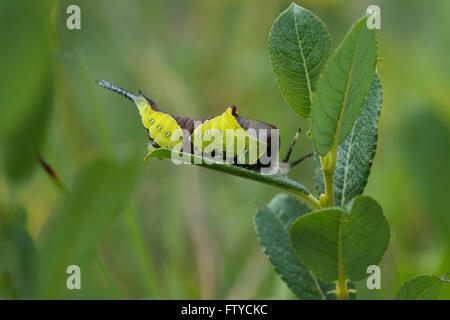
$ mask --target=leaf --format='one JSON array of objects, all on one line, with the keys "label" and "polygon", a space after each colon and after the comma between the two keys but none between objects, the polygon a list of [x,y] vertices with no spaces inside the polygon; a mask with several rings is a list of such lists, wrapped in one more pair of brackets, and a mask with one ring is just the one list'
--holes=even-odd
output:
[{"label": "leaf", "polygon": [[7,151],[5,155],[5,167],[8,178],[14,181],[18,181],[26,179],[38,162],[37,161],[47,128],[50,121],[53,104],[53,84],[50,75],[42,79],[46,86],[39,94],[35,101],[31,102],[32,108],[27,115],[23,117],[19,126],[9,136],[5,145]]},{"label": "leaf", "polygon": [[431,106],[425,104],[421,109],[412,111],[408,115],[403,118],[404,122],[400,132],[400,143],[404,164],[413,183],[418,191],[419,200],[425,205],[427,214],[429,214],[436,231],[436,236],[440,236],[442,242],[450,244],[450,234],[449,230],[450,222],[450,216],[448,206],[448,199],[443,194],[444,190],[450,190],[450,171],[448,168],[448,164],[450,157],[450,127],[446,118],[430,112]]},{"label": "leaf", "polygon": [[441,287],[441,281],[437,278],[431,275],[419,275],[412,278],[404,283],[399,290],[395,298],[397,300],[438,300]]},{"label": "leaf", "polygon": [[36,249],[33,240],[28,232],[26,227],[27,213],[25,209],[19,207],[8,210],[0,207],[0,299],[21,299],[30,298],[30,293],[35,283],[35,267]]},{"label": "leaf", "polygon": [[334,284],[330,284],[324,283],[319,280],[304,266],[296,255],[292,247],[289,237],[289,228],[293,221],[310,211],[309,208],[292,197],[285,194],[279,194],[272,199],[269,205],[263,205],[257,212],[254,218],[254,222],[257,235],[264,252],[275,267],[276,271],[287,285],[300,299],[331,299],[335,298],[334,294],[326,294],[335,288]]},{"label": "leaf", "polygon": [[[284,176],[278,175],[264,175],[259,172],[234,165],[220,162],[213,161],[209,159],[210,164],[206,163],[204,158],[200,156],[186,153],[178,152],[178,157],[188,159],[188,163],[194,163],[198,162],[198,165],[207,168],[223,172],[248,179],[279,187],[279,188],[299,194],[310,195],[309,191],[301,184]],[[160,148],[153,151],[147,155],[146,159],[155,158],[162,158],[171,159],[173,152],[171,150],[164,148]]]},{"label": "leaf", "polygon": [[[365,102],[357,119],[349,135],[342,144],[338,146],[336,167],[333,179],[333,186],[336,205],[343,205],[347,203],[355,197],[362,194],[367,183],[376,149],[378,136],[377,127],[382,101],[382,87],[377,73],[376,73],[369,89]],[[318,194],[324,193],[323,174],[321,170],[320,158],[316,155],[315,160],[316,165],[315,176],[315,183]]]},{"label": "leaf", "polygon": [[359,195],[348,208],[328,208],[315,211],[301,217],[291,226],[290,235],[293,246],[302,263],[321,279],[327,282],[336,281],[341,273],[346,279],[355,280],[362,280],[366,275],[367,266],[378,264],[388,246],[390,230],[381,209],[377,202],[371,198]]},{"label": "leaf", "polygon": [[93,256],[98,242],[108,225],[118,213],[124,202],[128,197],[137,175],[137,166],[135,162],[117,163],[110,160],[97,160],[86,167],[78,174],[70,196],[64,200],[50,221],[45,234],[41,253],[39,257],[40,264],[39,273],[39,286],[36,293],[36,298],[60,298],[61,293],[66,289],[66,268],[70,265],[79,265],[82,273],[86,265],[87,259]]},{"label": "leaf", "polygon": [[376,29],[367,29],[366,24],[367,17],[364,17],[354,24],[339,47],[330,59],[327,67],[318,83],[312,107],[312,134],[316,150],[320,155],[325,156],[332,147],[341,144],[349,134],[365,100],[371,82],[374,76],[377,55],[376,42]]},{"label": "leaf", "polygon": [[289,8],[282,13],[275,21],[271,29],[269,37],[269,51],[273,70],[284,98],[291,108],[303,117],[308,118],[310,117],[312,101],[316,83],[323,69],[330,54],[330,37],[327,29],[325,25],[319,18],[309,11],[293,3]]},{"label": "leaf", "polygon": [[51,71],[50,64],[50,39],[48,33],[48,13],[52,3],[48,1],[44,4],[32,0],[16,1],[15,0],[3,1],[0,7],[0,37],[5,44],[0,52],[0,69],[5,76],[0,77],[0,87],[3,93],[0,97],[0,141],[5,138],[22,123],[23,118],[32,112],[36,100],[41,99],[41,92],[46,85],[43,81]]}]

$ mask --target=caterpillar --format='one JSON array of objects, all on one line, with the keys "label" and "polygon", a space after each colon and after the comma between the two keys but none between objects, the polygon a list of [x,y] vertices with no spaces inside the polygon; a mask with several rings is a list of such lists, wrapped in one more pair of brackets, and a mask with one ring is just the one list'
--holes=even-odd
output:
[{"label": "caterpillar", "polygon": [[[171,150],[191,153],[210,154],[214,157],[219,150],[221,158],[226,152],[226,158],[239,159],[238,163],[251,168],[255,168],[267,165],[267,159],[278,155],[280,142],[277,127],[267,123],[242,117],[237,112],[237,108],[233,105],[229,107],[220,115],[207,118],[195,118],[174,116],[160,110],[154,101],[147,97],[138,89],[139,95],[135,95],[121,88],[103,80],[96,80],[95,83],[103,87],[119,94],[134,102],[138,108],[142,123],[148,134],[149,142],[149,151],[159,148],[166,148]],[[300,131],[299,129],[289,148],[283,163],[287,163],[291,152]],[[312,153],[292,163],[289,167],[294,166]]]}]

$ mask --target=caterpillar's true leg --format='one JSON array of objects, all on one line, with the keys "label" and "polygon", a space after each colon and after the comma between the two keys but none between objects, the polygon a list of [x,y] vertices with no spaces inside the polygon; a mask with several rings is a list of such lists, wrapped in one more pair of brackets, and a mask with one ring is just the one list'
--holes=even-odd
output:
[{"label": "caterpillar's true leg", "polygon": [[295,166],[300,163],[304,160],[309,158],[314,155],[314,152],[312,152],[310,153],[305,155],[296,160],[291,163],[289,163],[289,166],[291,170],[294,166]]},{"label": "caterpillar's true leg", "polygon": [[292,152],[294,146],[298,138],[301,131],[301,128],[299,128],[296,133],[293,139],[290,144],[287,152],[282,162],[285,163],[287,163],[289,159]]},{"label": "caterpillar's true leg", "polygon": [[301,131],[301,128],[299,128],[289,146],[287,153],[282,162],[284,165],[285,170],[284,168],[285,173],[286,173],[292,169],[292,168],[300,163],[304,160],[309,158],[314,155],[314,152],[305,155],[294,161],[290,163],[288,163],[290,156],[298,138]]}]

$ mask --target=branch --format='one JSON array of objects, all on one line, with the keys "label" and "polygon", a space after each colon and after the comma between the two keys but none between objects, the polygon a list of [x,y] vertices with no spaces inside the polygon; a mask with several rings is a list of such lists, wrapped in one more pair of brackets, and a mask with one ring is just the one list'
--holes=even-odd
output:
[{"label": "branch", "polygon": [[223,162],[216,161],[196,155],[187,153],[173,151],[165,148],[159,148],[149,153],[144,160],[155,158],[159,158],[172,159],[173,154],[178,159],[182,159],[185,161],[181,164],[192,164],[244,178],[271,185],[290,192],[294,193],[303,198],[312,209],[318,209],[321,207],[318,199],[313,196],[308,190],[308,189],[299,183],[283,175],[264,175],[257,171],[234,165]]}]

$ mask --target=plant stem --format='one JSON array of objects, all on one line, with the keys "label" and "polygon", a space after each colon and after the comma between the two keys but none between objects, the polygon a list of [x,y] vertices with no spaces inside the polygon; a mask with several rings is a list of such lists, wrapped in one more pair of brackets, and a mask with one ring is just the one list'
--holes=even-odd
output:
[{"label": "plant stem", "polygon": [[338,280],[336,283],[336,288],[335,293],[338,299],[341,300],[347,300],[348,298],[348,293],[344,271],[343,263],[343,259],[342,236],[342,216],[339,221],[338,242]]},{"label": "plant stem", "polygon": [[[337,153],[337,142],[335,142],[332,147],[330,151],[325,156],[321,157],[321,161],[324,180],[325,194],[321,195],[320,199],[320,203],[322,207],[332,207],[335,205],[334,200],[334,191],[333,184],[334,172],[336,167]],[[334,292],[336,296],[339,300],[347,300],[349,292],[346,285],[347,281],[345,277],[343,262],[342,225],[342,217],[339,222],[338,241],[338,279],[336,282],[336,288]]]},{"label": "plant stem", "polygon": [[325,197],[321,204],[324,207],[330,207],[334,206],[334,199],[333,180],[337,157],[337,143],[335,143],[329,152],[325,156],[321,156],[321,160],[322,168],[324,179],[325,193]]},{"label": "plant stem", "polygon": [[334,171],[332,172],[328,172],[324,171],[323,173],[324,177],[325,191],[326,200],[325,205],[327,207],[332,207],[334,204],[334,196],[333,183],[333,179]]},{"label": "plant stem", "polygon": [[144,274],[146,282],[150,292],[150,295],[154,298],[161,298],[161,292],[160,288],[158,284],[154,266],[151,262],[151,258],[146,247],[144,238],[140,230],[139,223],[137,219],[137,213],[135,209],[134,205],[131,200],[126,204],[126,220],[134,241],[142,271]]},{"label": "plant stem", "polygon": [[96,258],[102,271],[105,276],[107,282],[110,287],[112,292],[116,299],[123,300],[124,298],[119,289],[108,270],[107,270],[106,266],[103,261],[98,252],[96,252]]},{"label": "plant stem", "polygon": [[345,277],[341,277],[341,275],[340,275],[338,280],[336,283],[336,287],[335,294],[338,300],[347,300],[348,298],[348,294],[349,292],[346,285],[346,281]]},{"label": "plant stem", "polygon": [[321,205],[318,199],[311,194],[307,194],[300,192],[296,192],[296,194],[303,198],[312,208],[313,209],[320,209],[321,207]]}]

